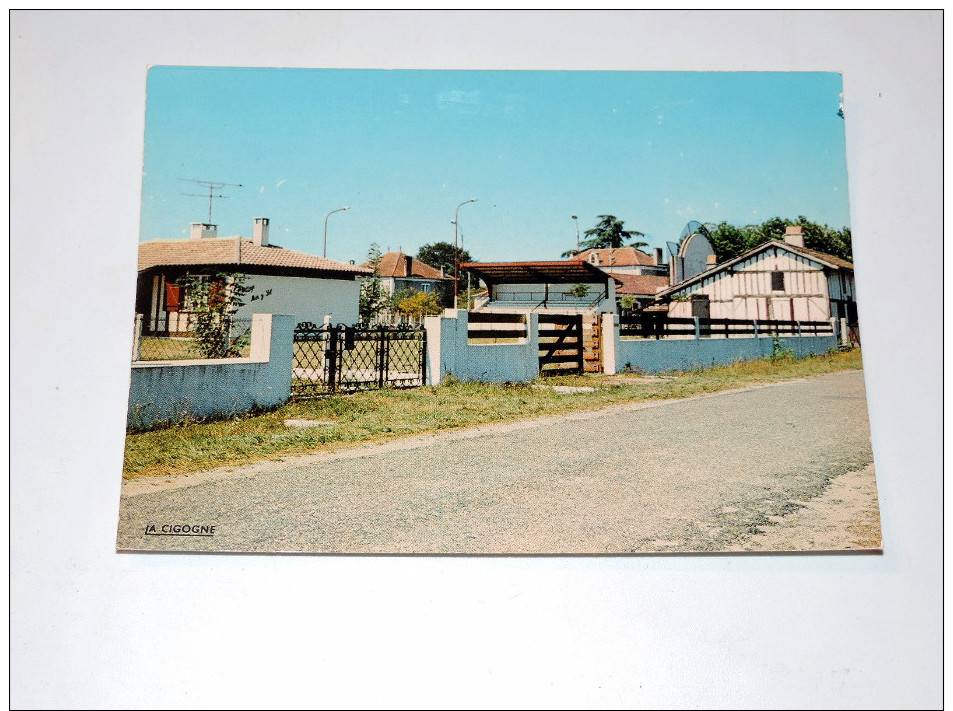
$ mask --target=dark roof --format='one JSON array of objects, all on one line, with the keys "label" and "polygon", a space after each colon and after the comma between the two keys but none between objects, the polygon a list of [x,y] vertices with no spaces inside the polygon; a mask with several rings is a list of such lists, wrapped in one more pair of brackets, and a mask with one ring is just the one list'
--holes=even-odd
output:
[{"label": "dark roof", "polygon": [[[411,277],[431,279],[453,279],[441,274],[440,270],[401,252],[390,252],[382,255],[378,269],[379,277],[385,277],[406,278]],[[370,263],[366,263],[364,267],[371,267]]]},{"label": "dark roof", "polygon": [[489,284],[512,283],[604,283],[613,278],[617,279],[615,275],[611,275],[584,261],[574,260],[570,261],[521,262],[499,263],[477,263],[469,262],[460,264],[461,269],[467,270]]},{"label": "dark roof", "polygon": [[305,275],[312,275],[334,273],[335,278],[350,278],[371,274],[369,269],[271,245],[261,246],[248,239],[236,237],[187,240],[155,240],[139,244],[138,270],[141,272],[154,267],[165,266],[226,267],[242,271],[253,271],[257,267]]},{"label": "dark roof", "polygon": [[832,269],[853,271],[853,264],[839,257],[775,240],[771,240],[755,247],[732,259],[728,260],[679,283],[658,294],[658,296],[663,297],[680,290],[697,282],[724,271],[762,251],[772,248],[780,248],[795,254],[806,257]]},{"label": "dark roof", "polygon": [[654,296],[661,288],[665,288],[669,286],[669,280],[667,276],[651,275],[638,275],[615,274],[613,275],[621,284],[617,286],[616,293],[620,295],[624,295],[628,294],[646,296]]}]

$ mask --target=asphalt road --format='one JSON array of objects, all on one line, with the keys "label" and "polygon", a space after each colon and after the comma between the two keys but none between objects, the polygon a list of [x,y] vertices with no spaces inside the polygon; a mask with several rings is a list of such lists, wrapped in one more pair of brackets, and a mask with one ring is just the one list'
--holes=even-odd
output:
[{"label": "asphalt road", "polygon": [[[631,405],[429,436],[200,474],[166,483],[135,481],[124,484],[118,542],[119,549],[145,550],[366,553],[607,553],[754,550],[756,538],[824,494],[836,476],[866,469],[873,485],[872,457],[862,371],[854,371],[677,401]],[[212,535],[168,535],[175,527],[215,526]]]}]

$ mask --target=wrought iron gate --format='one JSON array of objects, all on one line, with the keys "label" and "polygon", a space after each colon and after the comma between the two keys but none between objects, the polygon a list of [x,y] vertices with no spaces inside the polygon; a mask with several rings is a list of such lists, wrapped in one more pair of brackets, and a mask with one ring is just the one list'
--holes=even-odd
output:
[{"label": "wrought iron gate", "polygon": [[584,370],[584,350],[582,320],[582,315],[539,314],[539,373],[543,376],[581,374]]},{"label": "wrought iron gate", "polygon": [[306,321],[295,328],[292,388],[292,396],[297,398],[383,387],[416,387],[424,384],[426,361],[426,334],[422,328],[331,325],[320,327]]}]

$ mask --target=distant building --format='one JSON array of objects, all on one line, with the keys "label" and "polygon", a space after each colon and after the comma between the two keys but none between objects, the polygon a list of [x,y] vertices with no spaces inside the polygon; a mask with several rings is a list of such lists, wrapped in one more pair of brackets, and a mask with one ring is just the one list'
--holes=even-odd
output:
[{"label": "distant building", "polygon": [[[399,291],[409,289],[437,294],[444,306],[453,306],[453,277],[444,275],[443,271],[399,251],[382,254],[378,267],[378,276],[384,291],[391,296]],[[372,268],[371,263],[365,263],[363,267]]]},{"label": "distant building", "polygon": [[294,314],[299,322],[306,321],[321,324],[328,316],[333,322],[357,323],[360,285],[356,278],[371,274],[369,269],[279,247],[269,243],[269,219],[255,218],[252,240],[238,236],[218,237],[216,225],[194,223],[188,240],[155,240],[141,243],[139,247],[136,312],[143,315],[143,333],[148,334],[187,333],[191,327],[190,299],[180,280],[187,274],[199,276],[215,272],[240,273],[247,276],[246,285],[255,288],[248,296],[268,294],[264,299],[247,302],[236,314],[237,319],[250,318],[253,313]]},{"label": "distant building", "polygon": [[664,263],[661,249],[656,249],[653,256],[633,247],[588,249],[574,255],[571,259],[575,261],[584,261],[612,274],[649,275],[659,275],[664,276],[668,274],[668,266]]},{"label": "distant building", "polygon": [[704,228],[698,222],[690,222],[683,232],[683,237],[678,245],[671,246],[672,255],[670,259],[668,272],[670,284],[677,284],[693,277],[711,268],[717,261],[714,249],[710,241],[704,232]]}]

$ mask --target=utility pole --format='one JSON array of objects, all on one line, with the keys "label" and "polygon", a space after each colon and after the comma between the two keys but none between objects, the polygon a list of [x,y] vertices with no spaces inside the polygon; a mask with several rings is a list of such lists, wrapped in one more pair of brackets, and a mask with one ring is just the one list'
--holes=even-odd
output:
[{"label": "utility pole", "polygon": [[454,309],[458,309],[458,288],[459,254],[459,233],[458,220],[460,207],[466,204],[476,202],[477,198],[473,198],[459,204],[456,208],[454,223],[455,229],[455,242],[454,265]]}]

